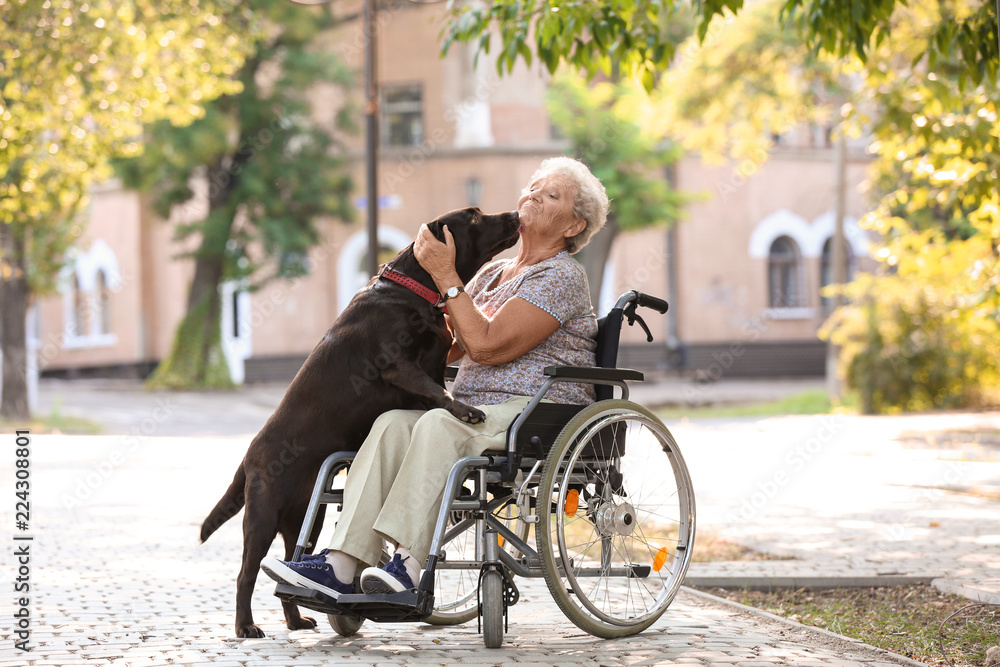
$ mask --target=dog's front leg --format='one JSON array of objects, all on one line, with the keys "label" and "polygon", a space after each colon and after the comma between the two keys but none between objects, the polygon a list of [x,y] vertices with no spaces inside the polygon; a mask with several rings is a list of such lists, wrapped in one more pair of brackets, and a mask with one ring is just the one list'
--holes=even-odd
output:
[{"label": "dog's front leg", "polygon": [[445,409],[455,416],[463,421],[471,423],[479,423],[485,420],[485,414],[479,410],[454,399],[448,391],[438,384],[416,363],[408,360],[401,360],[380,372],[384,381],[402,390],[421,398],[432,407]]}]

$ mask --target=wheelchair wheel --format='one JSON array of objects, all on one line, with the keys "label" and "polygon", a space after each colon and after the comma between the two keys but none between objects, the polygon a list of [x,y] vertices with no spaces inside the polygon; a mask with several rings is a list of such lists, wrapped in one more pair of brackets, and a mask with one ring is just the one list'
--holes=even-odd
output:
[{"label": "wheelchair wheel", "polygon": [[504,624],[503,606],[504,588],[503,576],[499,571],[490,570],[483,573],[481,584],[481,597],[483,609],[482,614],[482,627],[484,644],[486,648],[498,648],[503,644]]},{"label": "wheelchair wheel", "polygon": [[357,633],[364,622],[363,618],[339,614],[327,614],[328,620],[332,628],[339,636],[346,637],[350,637]]},{"label": "wheelchair wheel", "polygon": [[[433,613],[424,622],[433,625],[458,625],[477,618],[477,592],[479,571],[478,567],[463,569],[438,569],[435,578],[435,601]],[[447,561],[463,561],[474,562],[476,558],[476,524],[471,512],[453,512],[444,547]],[[524,541],[530,525],[515,518],[516,509],[513,505],[494,499],[489,505],[500,508],[493,511],[493,515],[501,519],[505,525]],[[510,545],[504,545],[509,552],[520,554]]]},{"label": "wheelchair wheel", "polygon": [[544,578],[556,602],[571,621],[589,633],[606,639],[633,635],[650,626],[661,616],[677,593],[689,565],[695,532],[695,502],[688,472],[674,438],[657,417],[644,407],[628,401],[606,400],[586,407],[565,426],[548,454],[538,494],[539,524],[535,530]]},{"label": "wheelchair wheel", "polygon": [[[435,576],[434,606],[433,613],[424,621],[429,624],[446,626],[462,624],[477,617],[476,592],[478,570],[468,569],[438,569]],[[475,521],[470,513],[453,511],[444,546],[446,561],[471,561],[475,559]]]}]

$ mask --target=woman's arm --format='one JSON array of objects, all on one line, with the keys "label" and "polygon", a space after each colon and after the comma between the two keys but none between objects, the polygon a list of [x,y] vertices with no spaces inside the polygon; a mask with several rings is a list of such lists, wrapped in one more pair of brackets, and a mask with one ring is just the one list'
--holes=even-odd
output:
[{"label": "woman's arm", "polygon": [[461,359],[465,356],[465,352],[456,339],[447,356],[447,364],[451,364]]},{"label": "woman's arm", "polygon": [[[487,318],[476,306],[469,295],[463,292],[447,302],[448,313],[461,345],[472,360],[482,364],[494,365],[508,362],[522,356],[542,342],[559,328],[560,322],[546,311],[522,298],[509,299],[492,317]],[[445,243],[439,242],[427,228],[423,225],[414,244],[414,252],[421,265],[432,277],[441,293],[462,283],[454,267],[455,250],[453,237],[448,229],[444,227]]]},{"label": "woman's arm", "polygon": [[451,364],[465,356],[465,352],[458,340],[456,336],[456,332],[449,315],[446,312],[444,316],[446,324],[453,337],[453,343],[447,355],[447,364]]},{"label": "woman's arm", "polygon": [[470,358],[478,363],[489,365],[502,364],[521,357],[553,334],[560,326],[559,321],[544,310],[521,298],[513,298],[506,302],[491,318],[487,318],[476,306],[468,294],[462,293],[457,297],[448,301],[449,312],[455,325],[458,338]]}]

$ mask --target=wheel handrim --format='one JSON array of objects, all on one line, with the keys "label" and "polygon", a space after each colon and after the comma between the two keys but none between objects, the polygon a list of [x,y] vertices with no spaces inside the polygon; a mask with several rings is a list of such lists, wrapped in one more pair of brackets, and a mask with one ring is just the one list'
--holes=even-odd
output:
[{"label": "wheel handrim", "polygon": [[[557,494],[556,526],[559,558],[563,575],[580,604],[597,619],[614,626],[634,626],[659,616],[675,595],[689,560],[688,539],[692,531],[693,500],[687,497],[690,486],[686,478],[677,481],[677,475],[687,475],[681,461],[671,460],[671,496],[676,507],[670,517],[658,516],[662,501],[645,492],[642,483],[637,490],[620,469],[617,480],[611,478],[612,464],[602,480],[605,498],[596,500],[593,493],[586,501],[585,514],[594,519],[590,537],[574,544],[567,544],[567,524],[580,520],[579,514],[569,518],[563,510],[570,495],[571,484],[561,484]],[[563,470],[576,471],[578,463],[588,472],[599,475],[599,470],[580,461],[586,446],[604,429],[619,423],[626,427],[630,421],[651,436],[661,454],[680,457],[675,444],[660,437],[661,429],[647,415],[632,411],[621,411],[614,414],[600,415],[581,429],[583,436],[576,438]],[[677,536],[674,540],[670,565],[665,573],[653,572],[645,579],[628,576],[613,577],[613,561],[619,561],[618,572],[626,572],[636,561],[637,549],[650,561],[654,561],[670,535],[647,536],[645,526],[651,527],[661,521],[674,522]],[[629,444],[622,453],[615,441],[610,461],[632,457],[639,444],[626,433]],[[577,575],[585,565],[608,573],[598,575],[592,585]],[[624,583],[624,602],[612,601],[613,596],[620,597]],[[621,487],[618,491],[606,492],[617,485]],[[595,558],[594,548],[601,554]]]}]

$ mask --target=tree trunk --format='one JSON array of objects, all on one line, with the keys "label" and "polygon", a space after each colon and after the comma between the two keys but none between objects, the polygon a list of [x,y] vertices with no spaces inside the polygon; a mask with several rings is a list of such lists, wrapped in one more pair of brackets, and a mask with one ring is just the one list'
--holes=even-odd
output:
[{"label": "tree trunk", "polygon": [[31,416],[28,402],[26,320],[28,301],[28,288],[24,265],[24,240],[18,238],[9,224],[0,223],[0,349],[3,355],[2,368],[2,400],[0,404],[0,417],[13,421],[27,421]]},{"label": "tree trunk", "polygon": [[619,231],[618,221],[614,214],[609,214],[604,228],[594,236],[585,248],[581,250],[577,257],[587,273],[592,303],[598,316],[602,316],[606,313],[601,312],[600,296],[602,290],[604,273],[614,241]]},{"label": "tree trunk", "polygon": [[[228,213],[227,198],[229,188],[222,188],[210,198],[209,212],[205,224],[200,247],[195,256],[195,272],[190,288],[186,312],[176,332],[170,354],[159,365],[147,381],[147,387],[181,389],[188,388],[232,388],[233,383],[222,344],[221,316],[222,306],[219,288],[223,278],[226,248],[233,222],[233,216]],[[210,180],[224,169],[217,165],[208,171]]]}]

